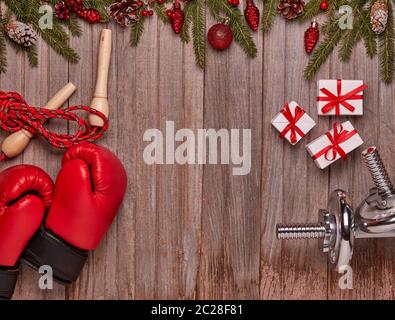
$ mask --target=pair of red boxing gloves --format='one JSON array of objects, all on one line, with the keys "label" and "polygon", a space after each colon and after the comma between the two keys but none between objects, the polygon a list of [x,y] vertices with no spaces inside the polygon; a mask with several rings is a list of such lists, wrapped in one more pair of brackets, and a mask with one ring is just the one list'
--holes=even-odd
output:
[{"label": "pair of red boxing gloves", "polygon": [[108,150],[90,143],[83,143],[70,148],[64,155],[61,168],[54,185],[50,177],[40,168],[29,165],[21,165],[9,168],[0,173],[0,299],[10,299],[13,294],[18,275],[20,260],[37,269],[45,265],[52,268],[54,278],[63,283],[71,283],[77,279],[88,257],[88,252],[96,248],[110,226],[124,197],[127,185],[127,179],[125,169],[117,157]]}]

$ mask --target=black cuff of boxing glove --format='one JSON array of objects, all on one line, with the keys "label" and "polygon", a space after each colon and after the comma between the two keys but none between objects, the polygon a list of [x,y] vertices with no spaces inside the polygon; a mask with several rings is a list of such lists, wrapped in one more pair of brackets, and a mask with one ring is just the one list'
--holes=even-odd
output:
[{"label": "black cuff of boxing glove", "polygon": [[6,267],[0,267],[0,300],[9,300],[12,298],[15,288],[19,271],[19,266],[17,267],[12,268]]},{"label": "black cuff of boxing glove", "polygon": [[75,248],[61,239],[43,225],[42,225],[26,247],[23,255],[22,260],[32,267],[37,270],[42,266],[48,266],[52,268],[53,272],[53,277],[57,280],[63,283],[69,284],[77,279],[88,257],[88,252]]}]

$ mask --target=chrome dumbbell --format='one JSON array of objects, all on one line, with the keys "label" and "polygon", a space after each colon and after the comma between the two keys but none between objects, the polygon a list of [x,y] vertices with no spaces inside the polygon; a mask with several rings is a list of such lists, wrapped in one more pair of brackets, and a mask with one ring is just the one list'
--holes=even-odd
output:
[{"label": "chrome dumbbell", "polygon": [[338,272],[343,272],[345,266],[350,265],[355,239],[362,238],[376,238],[395,237],[395,191],[385,168],[376,147],[370,147],[363,151],[362,156],[375,184],[375,188],[371,189],[368,196],[360,205],[354,213],[349,196],[344,190],[335,190],[330,197],[327,209],[319,211],[319,222],[316,224],[303,224],[277,225],[276,229],[277,239],[321,239],[323,252],[328,253],[330,262],[335,265]]}]

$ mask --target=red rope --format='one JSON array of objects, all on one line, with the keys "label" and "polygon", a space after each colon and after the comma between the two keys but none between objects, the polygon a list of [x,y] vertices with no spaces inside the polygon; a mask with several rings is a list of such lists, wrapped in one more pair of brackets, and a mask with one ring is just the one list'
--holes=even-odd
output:
[{"label": "red rope", "polygon": [[[44,108],[40,108],[29,106],[20,94],[13,92],[6,92],[0,91],[0,128],[7,132],[15,132],[24,129],[33,134],[40,133],[53,147],[61,149],[65,149],[85,141],[93,142],[101,138],[107,130],[109,125],[108,120],[103,113],[84,105],[72,106],[65,109],[55,110],[49,110]],[[43,126],[47,120],[55,118],[77,123],[78,129],[74,134],[59,134],[48,130]],[[75,111],[84,111],[99,116],[104,122],[104,127],[91,127],[86,120],[75,114]],[[4,155],[0,155],[0,161],[5,159]]]}]

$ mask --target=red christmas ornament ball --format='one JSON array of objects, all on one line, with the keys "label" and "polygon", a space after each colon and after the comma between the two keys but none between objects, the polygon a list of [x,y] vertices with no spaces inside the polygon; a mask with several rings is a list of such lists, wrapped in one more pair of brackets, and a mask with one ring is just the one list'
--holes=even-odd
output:
[{"label": "red christmas ornament ball", "polygon": [[137,3],[138,7],[142,7],[144,5],[143,1],[138,1]]},{"label": "red christmas ornament ball", "polygon": [[236,7],[240,4],[240,0],[227,0],[227,2],[229,5],[236,6]]},{"label": "red christmas ornament ball", "polygon": [[328,2],[325,0],[323,0],[320,5],[320,9],[323,10],[327,10],[328,6]]},{"label": "red christmas ornament ball", "polygon": [[233,34],[231,28],[226,24],[221,23],[213,25],[210,29],[209,29],[207,37],[210,44],[214,49],[219,50],[223,50],[229,47],[233,40]]},{"label": "red christmas ornament ball", "polygon": [[143,9],[142,12],[142,16],[147,17],[148,15],[148,11],[145,9]]}]

